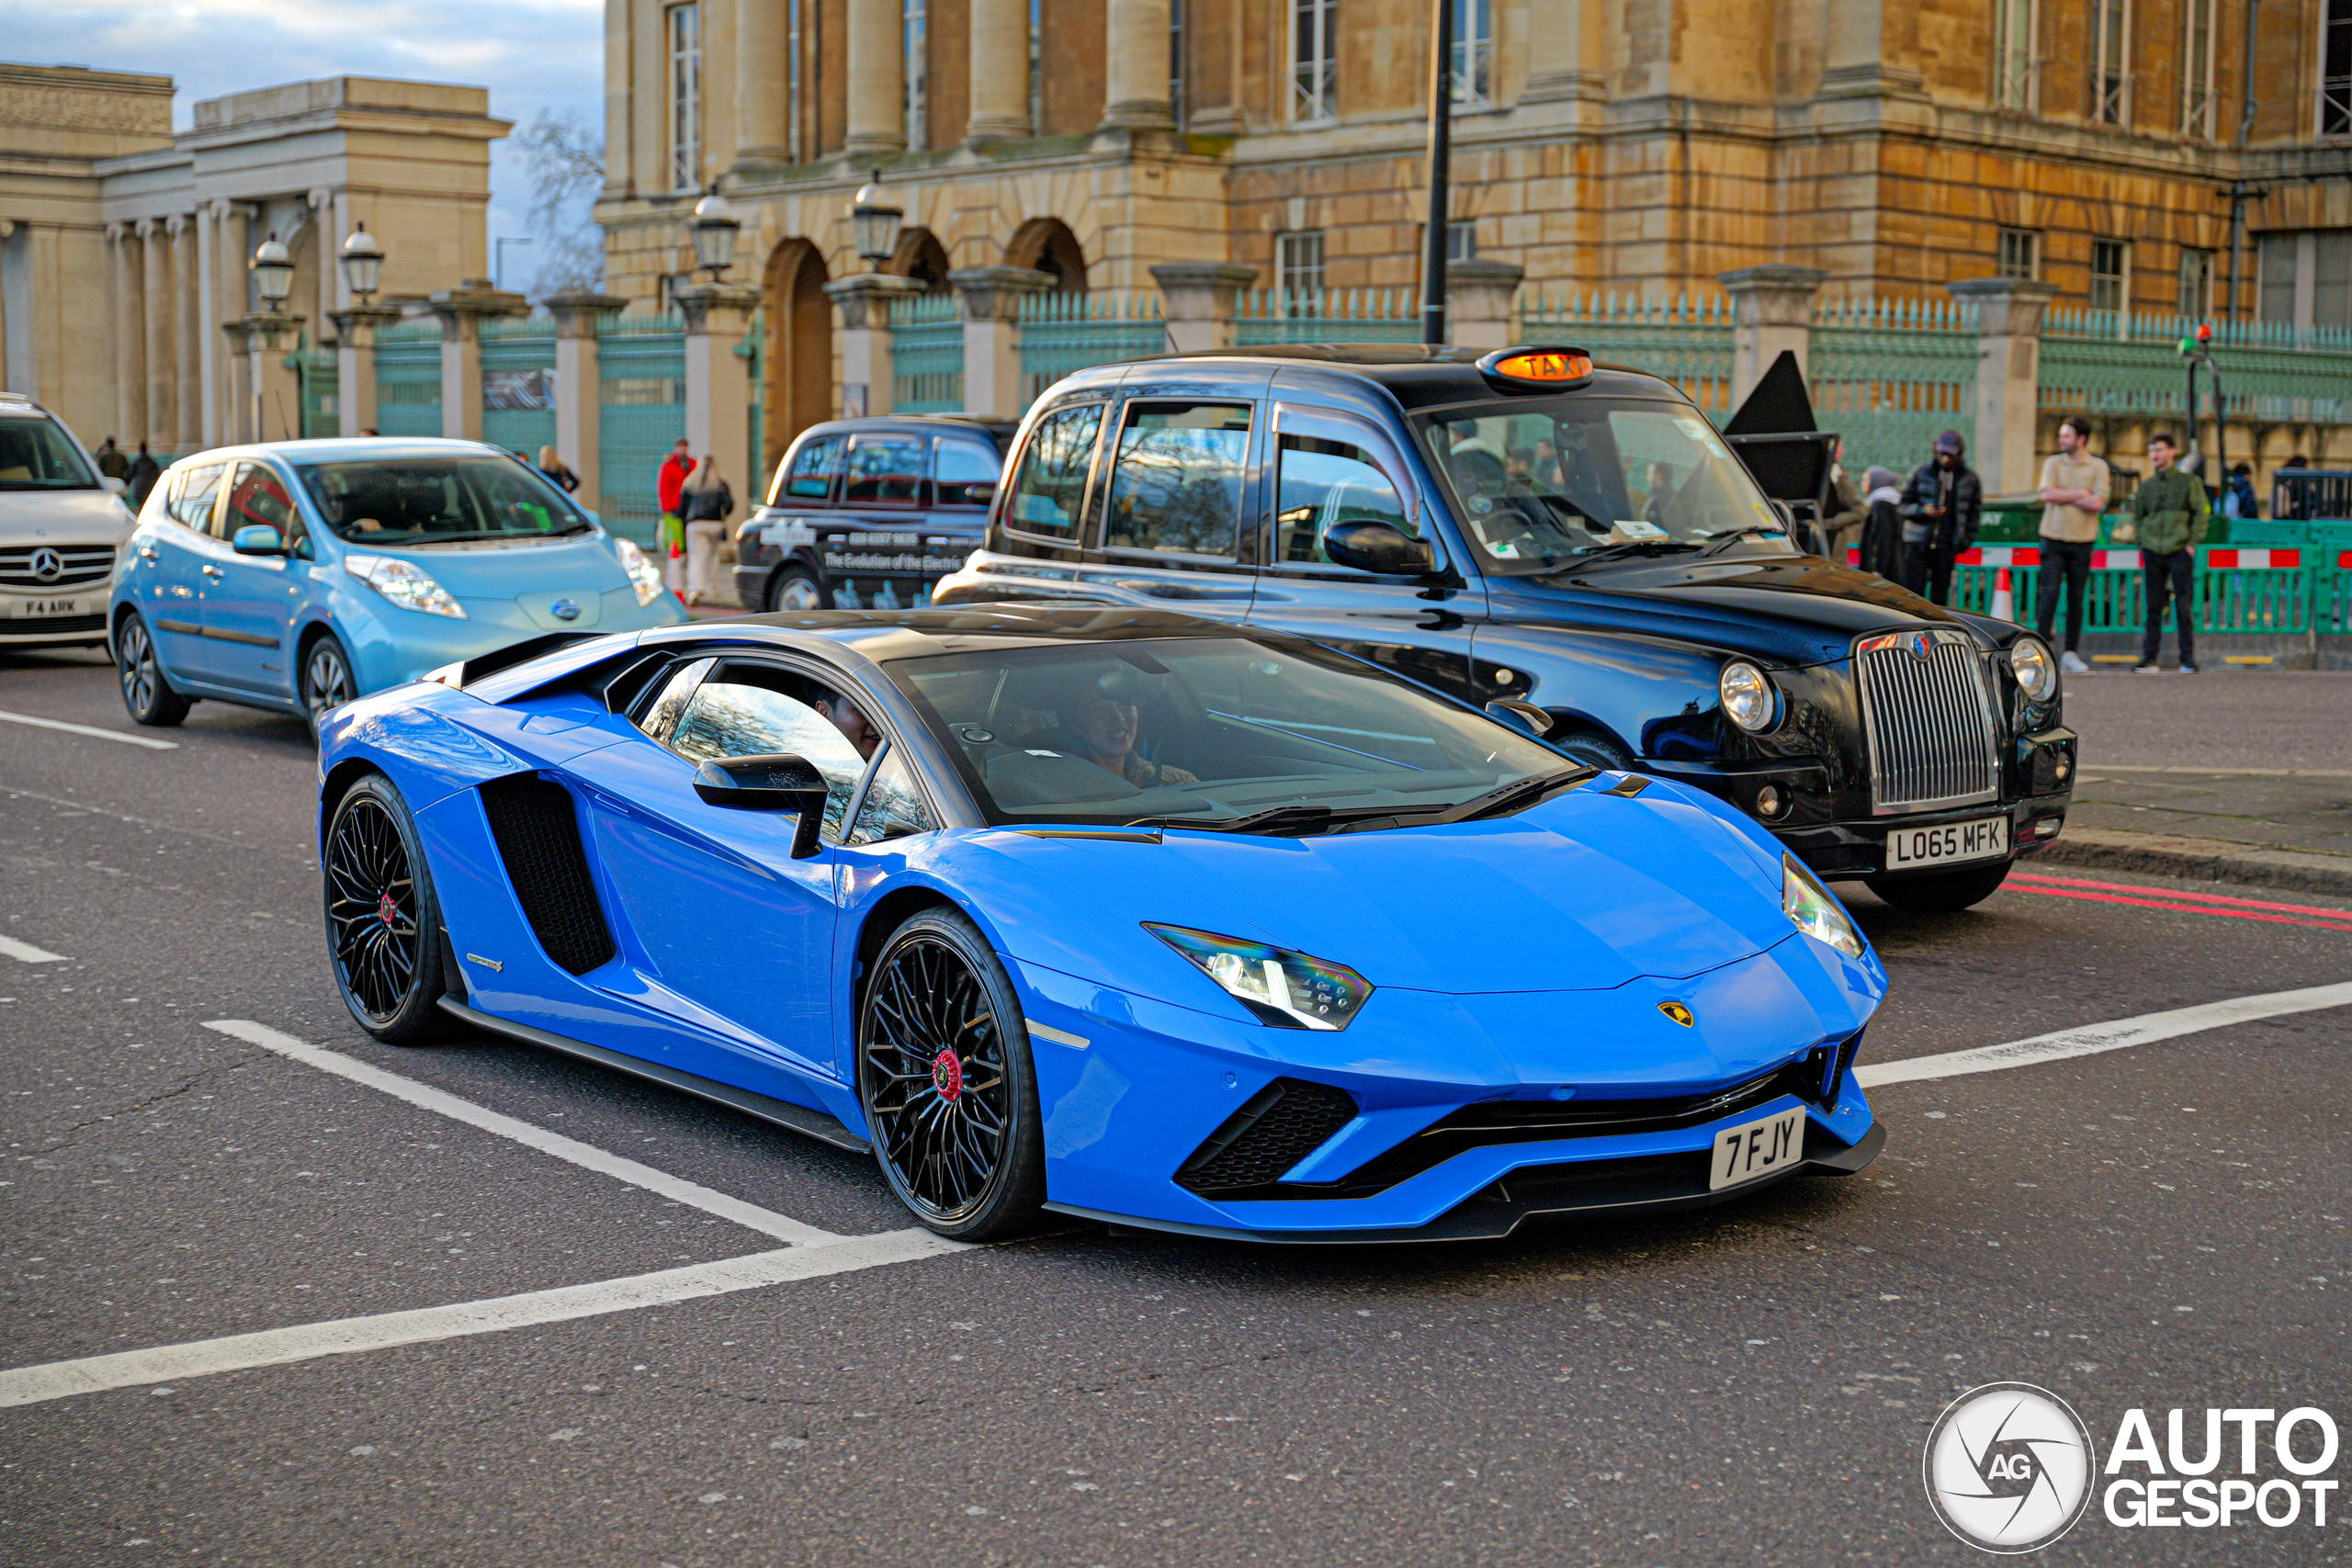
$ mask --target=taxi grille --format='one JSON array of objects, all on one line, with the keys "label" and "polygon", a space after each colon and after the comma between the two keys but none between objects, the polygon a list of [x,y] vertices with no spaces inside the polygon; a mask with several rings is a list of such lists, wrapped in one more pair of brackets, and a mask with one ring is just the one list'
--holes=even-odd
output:
[{"label": "taxi grille", "polygon": [[1855,651],[1870,751],[1874,811],[1882,812],[1957,806],[1993,798],[1997,793],[1997,737],[1993,701],[1983,661],[1966,633],[1942,628],[1930,631],[1889,633],[1861,639]]},{"label": "taxi grille", "polygon": [[[28,546],[0,548],[0,588],[38,592],[74,588],[106,580],[113,571],[117,554],[111,546]],[[40,565],[51,567],[51,574],[43,575],[37,568],[37,557]]]}]

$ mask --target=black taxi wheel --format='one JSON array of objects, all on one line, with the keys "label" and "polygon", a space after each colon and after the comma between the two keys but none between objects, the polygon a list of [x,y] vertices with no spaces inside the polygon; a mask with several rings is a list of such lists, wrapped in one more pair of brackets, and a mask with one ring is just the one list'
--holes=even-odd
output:
[{"label": "black taxi wheel", "polygon": [[2010,870],[2010,862],[1994,865],[1924,874],[1880,875],[1864,879],[1872,895],[1894,908],[1915,914],[1959,913],[1981,902],[1999,888]]},{"label": "black taxi wheel", "polygon": [[1612,738],[1599,731],[1585,729],[1554,739],[1552,743],[1556,749],[1590,766],[1606,771],[1629,772],[1634,770],[1634,762],[1630,753]]},{"label": "black taxi wheel", "polygon": [[343,998],[355,1021],[373,1037],[395,1044],[419,1044],[444,1032],[437,1001],[444,988],[440,912],[413,818],[397,789],[380,773],[356,781],[338,802],[328,828],[322,862],[325,926],[331,961]]},{"label": "black taxi wheel", "polygon": [[772,582],[769,590],[767,608],[772,612],[806,612],[831,608],[830,598],[810,572],[799,568],[790,568],[779,574]]}]

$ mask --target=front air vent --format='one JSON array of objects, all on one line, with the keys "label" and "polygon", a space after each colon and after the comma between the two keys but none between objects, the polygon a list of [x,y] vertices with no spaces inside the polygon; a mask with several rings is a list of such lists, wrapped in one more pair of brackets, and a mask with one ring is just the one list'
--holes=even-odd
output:
[{"label": "front air vent", "polygon": [[515,895],[537,937],[550,958],[567,972],[580,976],[613,959],[618,952],[598,901],[580,835],[572,795],[560,784],[535,775],[518,775],[486,783],[480,791],[486,815]]},{"label": "front air vent", "polygon": [[1173,1179],[1191,1191],[1204,1195],[1271,1185],[1355,1117],[1358,1104],[1346,1091],[1329,1085],[1285,1077],[1269,1083],[1224,1122],[1181,1167]]}]

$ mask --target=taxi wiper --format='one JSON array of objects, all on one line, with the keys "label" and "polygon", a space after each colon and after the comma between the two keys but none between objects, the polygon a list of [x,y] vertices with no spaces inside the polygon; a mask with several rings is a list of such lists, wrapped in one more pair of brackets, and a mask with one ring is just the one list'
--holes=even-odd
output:
[{"label": "taxi wiper", "polygon": [[1502,814],[1531,803],[1544,795],[1596,775],[1599,770],[1589,766],[1579,765],[1521,778],[1476,795],[1425,819],[1430,825],[1472,820],[1487,816]]},{"label": "taxi wiper", "polygon": [[1669,539],[1654,540],[1623,540],[1597,547],[1558,570],[1567,571],[1605,561],[1636,556],[1650,556],[1663,553],[1699,550],[1702,547],[1690,541]]},{"label": "taxi wiper", "polygon": [[1758,530],[1740,528],[1726,531],[1721,535],[1713,536],[1713,541],[1701,549],[1698,558],[1703,559],[1722,554],[1736,544],[1750,541],[1758,535]]}]

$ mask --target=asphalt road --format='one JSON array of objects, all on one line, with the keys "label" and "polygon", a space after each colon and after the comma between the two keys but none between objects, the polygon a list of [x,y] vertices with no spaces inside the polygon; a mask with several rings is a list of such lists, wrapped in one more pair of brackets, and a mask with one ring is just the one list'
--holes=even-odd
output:
[{"label": "asphalt road", "polygon": [[[64,1565],[168,1557],[249,1564],[1510,1564],[1978,1561],[1928,1509],[1920,1447],[1939,1409],[1973,1384],[2022,1379],[2069,1400],[2105,1455],[2125,1411],[2200,1408],[2318,1406],[2351,1422],[2352,1177],[2346,1171],[2352,1007],[2278,1016],[2109,1052],[1876,1089],[1889,1148],[1864,1178],[1788,1186],[1696,1216],[1573,1225],[1458,1247],[1272,1249],[1075,1226],[1018,1245],[952,1252],[630,1310],[32,1402],[0,1410],[0,1564]],[[627,1278],[773,1251],[775,1237],[204,1026],[243,1019],[839,1236],[905,1229],[870,1162],[601,1070],[488,1040],[403,1052],[369,1043],[345,1017],[323,964],[311,845],[313,759],[299,725],[207,703],[163,750],[0,719],[0,1370]],[[1864,1057],[1882,1065],[2207,1002],[2352,980],[2352,906],[2335,900],[2052,869],[1965,916],[1914,919],[1852,894],[1894,982]],[[2054,1562],[2343,1560],[2342,1525],[2123,1530],[2096,1508],[2042,1558]],[[0,712],[130,734],[105,669],[91,659],[0,655]]]}]

